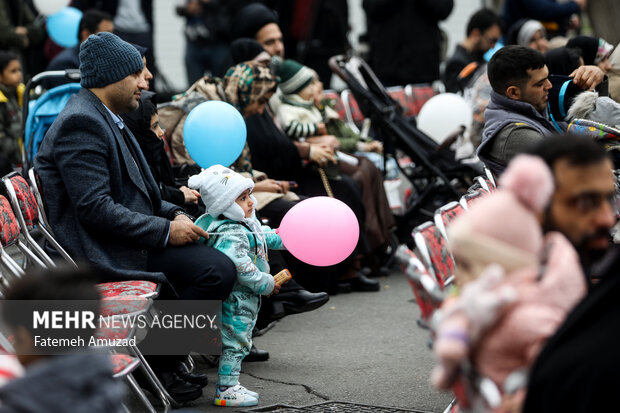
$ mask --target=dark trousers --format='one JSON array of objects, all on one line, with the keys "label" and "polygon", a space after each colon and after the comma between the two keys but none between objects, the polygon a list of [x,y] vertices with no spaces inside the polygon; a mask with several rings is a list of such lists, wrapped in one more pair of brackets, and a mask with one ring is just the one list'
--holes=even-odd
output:
[{"label": "dark trousers", "polygon": [[[229,296],[237,276],[234,264],[226,255],[210,247],[200,244],[192,244],[178,247],[167,247],[159,251],[150,252],[146,270],[153,272],[163,272],[181,300],[223,300]],[[188,353],[192,350],[191,343],[187,343],[187,353],[179,356],[151,356],[146,358],[155,371],[171,371],[182,361],[186,358]],[[146,340],[159,340],[158,334],[149,334]],[[162,299],[171,298],[170,291],[168,296],[162,295]],[[162,335],[166,331],[159,330]]]}]

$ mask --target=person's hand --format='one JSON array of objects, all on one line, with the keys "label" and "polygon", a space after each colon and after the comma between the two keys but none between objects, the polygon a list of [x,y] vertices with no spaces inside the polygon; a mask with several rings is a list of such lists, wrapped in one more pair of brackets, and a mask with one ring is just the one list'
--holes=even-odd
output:
[{"label": "person's hand", "polygon": [[382,142],[378,141],[371,141],[373,142],[365,143],[365,151],[368,152],[383,153],[383,146]]},{"label": "person's hand", "polygon": [[168,242],[169,245],[176,246],[186,245],[187,244],[192,243],[200,239],[200,237],[209,238],[208,234],[201,228],[197,226],[187,217],[183,215],[179,215],[170,223],[170,232]]},{"label": "person's hand", "polygon": [[327,131],[325,123],[322,122],[317,124],[317,135],[327,135]]},{"label": "person's hand", "polygon": [[591,65],[581,66],[571,73],[568,77],[574,77],[573,82],[582,89],[587,90],[591,90],[602,82],[603,82],[605,75],[603,71],[599,67]]},{"label": "person's hand", "polygon": [[325,135],[323,136],[318,136],[307,138],[309,139],[306,140],[312,144],[322,144],[327,145],[334,151],[340,148],[340,143],[339,141],[335,136],[331,135]]},{"label": "person's hand", "polygon": [[584,10],[587,6],[587,0],[573,0],[575,4],[576,3],[579,6],[581,10]]},{"label": "person's hand", "polygon": [[254,191],[259,192],[285,193],[288,191],[288,182],[287,185],[286,192],[280,182],[272,179],[264,179],[264,180],[257,182],[254,187]]},{"label": "person's hand", "polygon": [[271,296],[279,293],[281,287],[278,283],[274,283],[274,287],[272,291],[267,297],[271,297]]},{"label": "person's hand", "polygon": [[186,203],[190,203],[197,204],[198,202],[198,198],[200,198],[200,193],[197,191],[189,188],[185,186],[181,186],[179,189],[181,190],[184,196],[184,202]]},{"label": "person's hand", "polygon": [[186,5],[186,10],[187,14],[194,16],[200,15],[202,11],[202,8],[200,2],[196,0],[190,0]]},{"label": "person's hand", "polygon": [[330,161],[336,163],[336,159],[335,159],[333,150],[327,145],[323,144],[311,144],[310,151],[310,160],[318,163],[319,165],[324,166]]}]

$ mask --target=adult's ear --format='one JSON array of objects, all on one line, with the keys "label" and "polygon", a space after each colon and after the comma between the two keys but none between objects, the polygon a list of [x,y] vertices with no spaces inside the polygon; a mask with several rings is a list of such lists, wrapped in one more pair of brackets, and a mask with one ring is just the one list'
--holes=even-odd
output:
[{"label": "adult's ear", "polygon": [[521,98],[521,91],[519,87],[515,86],[509,86],[506,90],[506,96],[512,99],[516,100],[520,100]]}]

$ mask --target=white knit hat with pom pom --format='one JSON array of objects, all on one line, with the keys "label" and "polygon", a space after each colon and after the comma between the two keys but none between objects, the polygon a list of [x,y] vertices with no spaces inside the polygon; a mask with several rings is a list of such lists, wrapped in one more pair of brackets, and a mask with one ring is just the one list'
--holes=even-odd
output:
[{"label": "white knit hat with pom pom", "polygon": [[[216,218],[223,214],[227,218],[237,221],[241,221],[245,219],[245,215],[242,208],[235,201],[245,190],[254,188],[254,182],[250,179],[243,176],[221,165],[213,165],[199,174],[190,177],[188,181],[188,187],[199,191],[203,202],[206,208],[206,213]],[[255,207],[256,209],[256,200],[252,197]]]},{"label": "white knit hat with pom pom", "polygon": [[512,262],[511,266],[537,262],[542,253],[543,236],[538,217],[548,204],[554,191],[553,176],[547,165],[538,157],[527,155],[516,156],[501,177],[498,190],[477,202],[464,214],[455,220],[449,231],[450,243],[455,252],[460,249],[475,250],[486,253],[485,259],[489,259],[488,264],[506,254],[520,257]]}]

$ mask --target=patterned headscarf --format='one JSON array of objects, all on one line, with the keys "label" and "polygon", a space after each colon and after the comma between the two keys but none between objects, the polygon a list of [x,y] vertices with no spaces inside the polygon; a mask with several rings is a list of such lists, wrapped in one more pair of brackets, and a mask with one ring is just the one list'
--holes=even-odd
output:
[{"label": "patterned headscarf", "polygon": [[268,66],[255,62],[249,61],[235,65],[228,70],[223,80],[223,85],[227,101],[238,109],[242,114],[246,107],[262,98],[275,92],[277,85],[276,77],[272,74]]}]

